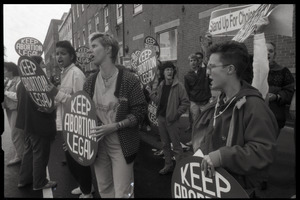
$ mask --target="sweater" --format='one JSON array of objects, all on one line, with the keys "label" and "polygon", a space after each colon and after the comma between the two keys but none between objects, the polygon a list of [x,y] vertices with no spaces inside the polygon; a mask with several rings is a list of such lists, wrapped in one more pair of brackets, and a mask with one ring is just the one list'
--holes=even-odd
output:
[{"label": "sweater", "polygon": [[[119,73],[117,78],[116,89],[114,95],[118,98],[120,106],[118,106],[116,116],[116,122],[122,121],[127,118],[131,121],[131,126],[118,130],[117,132],[120,142],[122,151],[125,159],[128,164],[134,161],[135,158],[139,149],[140,142],[138,125],[142,123],[145,115],[147,111],[147,104],[142,89],[141,89],[139,80],[131,72],[124,70],[119,67]],[[83,86],[83,90],[87,92],[92,100],[94,95],[95,83],[100,70],[90,76],[86,81]],[[103,123],[98,117],[98,125]]]},{"label": "sweater", "polygon": [[207,103],[212,95],[211,94],[210,86],[210,81],[206,74],[206,66],[205,68],[199,67],[197,73],[197,74],[193,71],[189,71],[184,77],[184,85],[188,95],[190,101],[192,101],[198,103]]}]

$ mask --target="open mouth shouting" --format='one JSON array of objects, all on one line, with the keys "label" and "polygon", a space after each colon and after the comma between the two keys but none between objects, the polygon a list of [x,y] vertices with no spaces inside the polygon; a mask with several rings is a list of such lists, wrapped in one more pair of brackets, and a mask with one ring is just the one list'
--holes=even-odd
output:
[{"label": "open mouth shouting", "polygon": [[57,62],[59,66],[59,67],[63,67],[64,65],[64,64],[63,60],[58,60]]}]

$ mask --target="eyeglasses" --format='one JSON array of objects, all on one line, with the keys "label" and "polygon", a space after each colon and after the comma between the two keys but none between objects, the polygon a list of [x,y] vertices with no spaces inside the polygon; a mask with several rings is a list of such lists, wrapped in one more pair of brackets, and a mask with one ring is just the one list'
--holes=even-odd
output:
[{"label": "eyeglasses", "polygon": [[220,65],[216,65],[210,64],[208,65],[207,66],[207,70],[211,71],[212,68],[221,67],[225,68],[226,67],[232,64]]}]

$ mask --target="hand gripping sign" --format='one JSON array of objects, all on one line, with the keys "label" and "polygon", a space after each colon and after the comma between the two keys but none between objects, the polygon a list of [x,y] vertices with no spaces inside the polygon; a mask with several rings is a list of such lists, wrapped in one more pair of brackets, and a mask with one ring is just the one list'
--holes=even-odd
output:
[{"label": "hand gripping sign", "polygon": [[144,40],[145,48],[149,48],[155,51],[156,53],[156,57],[159,58],[160,56],[160,47],[155,38],[154,38],[150,36],[146,36]]},{"label": "hand gripping sign", "polygon": [[97,120],[94,103],[89,96],[85,91],[79,91],[74,94],[71,97],[66,103],[65,109],[65,113],[63,119],[63,134],[64,140],[68,149],[72,157],[80,164],[84,166],[88,166],[93,163],[97,153],[98,149],[98,143],[96,139],[90,136],[90,129],[96,127],[96,122]]},{"label": "hand gripping sign", "polygon": [[15,49],[18,55],[23,56],[41,56],[43,52],[43,47],[42,43],[38,40],[34,38],[30,37],[26,37],[19,39],[15,44]]},{"label": "hand gripping sign", "polygon": [[18,68],[22,83],[24,84],[26,90],[29,94],[31,98],[38,107],[43,110],[47,112],[50,112],[54,110],[54,95],[51,94],[48,90],[48,86],[50,82],[41,67],[31,58],[27,56],[21,56],[18,61]]},{"label": "hand gripping sign", "polygon": [[152,83],[154,80],[156,74],[157,68],[157,59],[155,53],[152,49],[146,48],[142,50],[139,55],[137,65],[137,72],[136,72],[140,79],[140,81],[144,86]]},{"label": "hand gripping sign", "polygon": [[79,49],[76,49],[77,62],[81,64],[89,64],[91,62],[93,55],[89,52],[89,48],[84,46],[81,47],[77,48]]},{"label": "hand gripping sign", "polygon": [[207,175],[206,177],[201,169],[202,158],[197,156],[191,156],[181,160],[179,163],[177,163],[174,171],[172,177],[171,189],[173,198],[249,198],[248,194],[245,191],[240,185],[225,169],[221,168],[216,168],[215,175],[211,178]]}]

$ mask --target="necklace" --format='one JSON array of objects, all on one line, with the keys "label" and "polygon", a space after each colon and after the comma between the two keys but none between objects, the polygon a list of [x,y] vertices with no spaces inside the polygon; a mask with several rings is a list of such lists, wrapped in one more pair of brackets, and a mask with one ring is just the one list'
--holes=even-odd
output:
[{"label": "necklace", "polygon": [[116,71],[109,76],[107,77],[102,76],[102,75],[101,73],[102,79],[105,81],[103,82],[108,82],[108,80],[114,76],[116,74],[117,70],[114,70]]},{"label": "necklace", "polygon": [[216,119],[218,117],[224,113],[231,104],[236,98],[237,97],[232,98],[232,99],[229,103],[222,112],[221,110],[218,115],[216,115],[217,109],[220,105],[219,102],[220,100],[218,95],[218,99],[217,102],[215,106],[214,115],[213,127],[215,127]]}]

